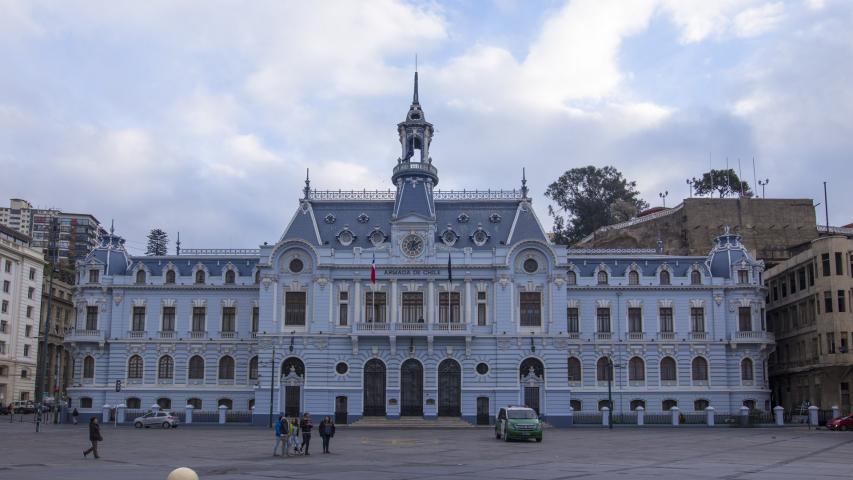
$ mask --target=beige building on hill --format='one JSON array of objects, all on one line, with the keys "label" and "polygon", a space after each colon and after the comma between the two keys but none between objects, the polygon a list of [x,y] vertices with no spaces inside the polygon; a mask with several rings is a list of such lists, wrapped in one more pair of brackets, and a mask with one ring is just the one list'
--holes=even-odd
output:
[{"label": "beige building on hill", "polygon": [[853,229],[836,229],[832,231],[839,234],[822,236],[811,242],[810,247],[767,271],[765,275],[765,284],[768,288],[767,313],[768,329],[775,333],[777,345],[775,353],[770,356],[769,365],[774,402],[782,405],[787,409],[808,403],[826,410],[837,405],[844,413],[852,410],[850,391],[853,384],[853,353],[850,348],[853,337],[853,313],[850,308],[853,297]]}]

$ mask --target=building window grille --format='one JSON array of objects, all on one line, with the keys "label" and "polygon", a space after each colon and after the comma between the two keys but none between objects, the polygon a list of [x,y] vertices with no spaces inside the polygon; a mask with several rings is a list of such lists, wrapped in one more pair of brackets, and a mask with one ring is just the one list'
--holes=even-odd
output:
[{"label": "building window grille", "polygon": [[92,398],[88,397],[81,397],[80,402],[80,408],[87,409],[91,409],[93,404],[93,402]]},{"label": "building window grille", "polygon": [[[748,276],[748,271],[746,270],[738,270],[738,283],[741,284],[747,284],[749,283]],[[792,289],[792,294],[795,289],[795,285],[792,281],[791,283]]]},{"label": "building window grille", "polygon": [[596,309],[597,323],[597,333],[611,333],[611,322],[610,307],[600,307]]},{"label": "building window grille", "polygon": [[98,306],[87,306],[86,311],[86,330],[96,330],[98,322]]},{"label": "building window grille", "polygon": [[233,357],[227,355],[222,357],[219,361],[218,378],[221,380],[234,380],[234,361]]},{"label": "building window grille", "polygon": [[136,274],[136,284],[145,284],[146,278],[146,274],[144,270],[138,270]]},{"label": "building window grille", "polygon": [[692,332],[705,332],[705,324],[704,307],[691,307],[690,311],[691,317],[691,324]]},{"label": "building window grille", "polygon": [[195,283],[198,284],[204,284],[205,282],[205,272],[202,270],[197,270],[195,274]]},{"label": "building window grille", "polygon": [[569,357],[568,362],[568,382],[581,382],[582,370],[581,362],[578,358],[574,357]]},{"label": "building window grille", "polygon": [[628,369],[629,371],[629,381],[638,382],[645,382],[645,363],[643,359],[639,357],[632,357],[629,361]]},{"label": "building window grille", "polygon": [[95,269],[91,269],[90,271],[89,269],[89,276],[88,283],[98,283],[99,279],[99,270]]},{"label": "building window grille", "polygon": [[576,307],[567,307],[567,332],[572,333],[579,333],[579,309]]},{"label": "building window grille", "polygon": [[236,314],[236,307],[222,307],[222,332],[235,332]]},{"label": "building window grille", "polygon": [[158,379],[174,379],[174,360],[169,356],[164,356],[159,359],[158,366]]},{"label": "building window grille", "polygon": [[675,360],[671,357],[664,357],[660,363],[660,378],[662,382],[675,382],[677,379],[677,373],[676,364]]},{"label": "building window grille", "polygon": [[460,308],[460,296],[459,292],[439,292],[439,323],[461,323]]},{"label": "building window grille", "polygon": [[536,327],[541,326],[541,294],[538,292],[521,292],[520,297],[520,326],[524,327],[529,326]]},{"label": "building window grille", "polygon": [[670,333],[674,332],[673,311],[672,307],[662,307],[659,309],[660,323],[660,332],[665,333]]},{"label": "building window grille", "polygon": [[706,359],[702,357],[696,357],[692,362],[692,380],[700,382],[708,382],[708,364]]},{"label": "building window grille", "polygon": [[608,275],[606,271],[602,270],[598,272],[597,277],[597,281],[598,285],[607,285],[608,283]]},{"label": "building window grille", "polygon": [[205,363],[203,358],[199,355],[195,355],[190,358],[189,365],[189,370],[188,375],[189,379],[194,380],[204,380],[204,375]]},{"label": "building window grille", "polygon": [[402,323],[424,323],[423,304],[423,292],[402,292]]},{"label": "building window grille", "polygon": [[129,360],[128,365],[128,373],[127,375],[128,379],[143,379],[143,360],[141,356],[137,355],[133,355]]},{"label": "building window grille", "polygon": [[162,309],[162,331],[167,332],[171,332],[175,331],[175,323],[176,307],[164,306]]},{"label": "building window grille", "polygon": [[629,271],[628,276],[629,285],[639,285],[640,280],[638,271],[633,270]]},{"label": "building window grille", "polygon": [[752,322],[751,307],[738,307],[738,319],[739,331],[743,332],[747,332],[752,331]]},{"label": "building window grille", "polygon": [[568,271],[567,276],[567,285],[576,285],[577,283],[577,276],[576,272],[572,271]]},{"label": "building window grille", "polygon": [[137,332],[141,332],[145,330],[145,307],[141,306],[133,306],[132,323],[132,331]]},{"label": "building window grille", "polygon": [[629,333],[642,333],[642,309],[638,307],[629,307],[628,312],[628,329]]},{"label": "building window grille", "polygon": [[306,292],[286,292],[285,297],[285,325],[300,326],[304,326],[306,323],[306,318],[307,296]]},{"label": "building window grille", "polygon": [[206,307],[193,307],[192,312],[192,332],[205,332]]},{"label": "building window grille", "polygon": [[168,284],[175,284],[176,282],[176,275],[174,270],[169,270],[166,272],[165,283]]},{"label": "building window grille", "polygon": [[386,323],[387,319],[386,314],[386,292],[365,292],[365,320],[370,323]]}]

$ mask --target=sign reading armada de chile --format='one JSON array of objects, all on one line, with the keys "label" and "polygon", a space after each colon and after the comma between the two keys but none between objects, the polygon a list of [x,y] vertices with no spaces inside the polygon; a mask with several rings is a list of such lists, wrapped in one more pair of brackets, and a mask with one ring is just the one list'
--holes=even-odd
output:
[{"label": "sign reading armada de chile", "polygon": [[[442,274],[442,269],[438,268],[401,267],[403,268],[386,268],[382,270],[382,275],[386,277],[425,277],[438,276]],[[445,270],[443,274],[447,274]]]}]

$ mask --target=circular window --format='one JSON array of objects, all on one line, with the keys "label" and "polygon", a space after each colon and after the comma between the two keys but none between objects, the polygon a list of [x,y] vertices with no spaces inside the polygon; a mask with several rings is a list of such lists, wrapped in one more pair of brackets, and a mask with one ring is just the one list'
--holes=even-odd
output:
[{"label": "circular window", "polygon": [[488,240],[488,234],[483,230],[477,230],[473,235],[473,240],[476,245],[481,246],[485,244]]},{"label": "circular window", "polygon": [[442,236],[442,240],[445,245],[450,246],[454,245],[457,239],[457,236],[454,231],[448,229],[443,232]]},{"label": "circular window", "polygon": [[354,237],[351,231],[347,230],[344,230],[339,233],[338,238],[339,242],[344,246],[348,246],[354,241]]},{"label": "circular window", "polygon": [[489,372],[489,367],[486,363],[482,362],[476,365],[476,372],[481,375],[485,375]]},{"label": "circular window", "polygon": [[348,364],[344,362],[339,362],[338,364],[337,362],[335,369],[337,374],[341,375],[345,375],[348,371]]},{"label": "circular window", "polygon": [[374,246],[379,246],[384,242],[385,238],[385,234],[380,230],[375,230],[370,234],[369,239]]},{"label": "circular window", "polygon": [[424,251],[424,242],[422,238],[415,234],[410,234],[403,238],[401,244],[401,251],[407,256],[412,258],[417,257]]},{"label": "circular window", "polygon": [[302,271],[304,267],[303,261],[297,258],[295,258],[291,260],[289,264],[289,268],[291,272],[298,273]]},{"label": "circular window", "polygon": [[528,273],[535,273],[538,269],[538,264],[536,260],[532,258],[529,258],[524,261],[523,266],[524,271]]}]

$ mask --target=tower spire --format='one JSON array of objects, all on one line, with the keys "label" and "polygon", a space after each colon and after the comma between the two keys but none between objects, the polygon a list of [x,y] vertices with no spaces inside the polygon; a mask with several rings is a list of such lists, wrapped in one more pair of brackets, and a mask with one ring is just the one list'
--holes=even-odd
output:
[{"label": "tower spire", "polygon": [[309,175],[310,169],[306,168],[306,172],[305,187],[303,188],[304,198],[306,201],[309,198],[311,189],[310,188],[310,180]]},{"label": "tower spire", "polygon": [[419,105],[418,92],[418,73],[416,69],[414,76],[414,83],[413,100],[413,104]]},{"label": "tower spire", "polygon": [[522,198],[527,199],[528,199],[528,194],[529,190],[527,186],[526,173],[524,166],[523,168],[522,183],[521,190]]},{"label": "tower spire", "polygon": [[181,245],[180,237],[180,233],[178,230],[177,234],[176,249],[176,255],[180,255]]}]

